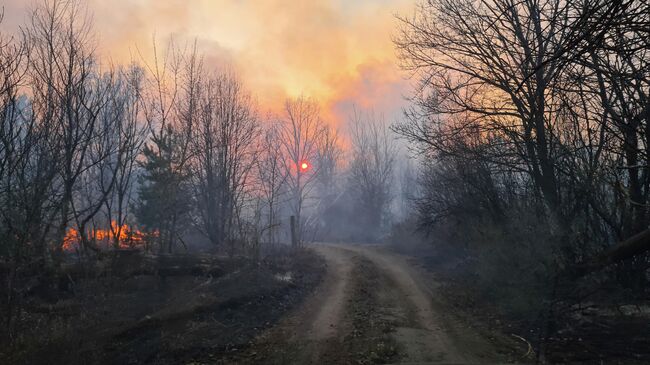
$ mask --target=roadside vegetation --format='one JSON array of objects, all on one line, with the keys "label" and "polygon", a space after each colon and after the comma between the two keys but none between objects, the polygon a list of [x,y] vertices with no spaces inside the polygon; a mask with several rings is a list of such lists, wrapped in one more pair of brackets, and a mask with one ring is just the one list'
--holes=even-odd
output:
[{"label": "roadside vegetation", "polygon": [[421,160],[417,193],[413,194],[417,214],[394,230],[392,241],[399,247],[416,227],[427,237],[410,239],[433,243],[435,254],[427,264],[455,285],[450,295],[466,293],[459,301],[480,314],[487,308],[516,324],[518,333],[533,345],[539,362],[648,361],[648,334],[639,328],[649,328],[650,209],[650,132],[650,75],[649,38],[650,4],[646,1],[461,1],[433,0],[420,2],[414,15],[400,18],[400,30],[395,42],[404,66],[419,82],[405,120],[395,125],[393,129],[407,140]]}]

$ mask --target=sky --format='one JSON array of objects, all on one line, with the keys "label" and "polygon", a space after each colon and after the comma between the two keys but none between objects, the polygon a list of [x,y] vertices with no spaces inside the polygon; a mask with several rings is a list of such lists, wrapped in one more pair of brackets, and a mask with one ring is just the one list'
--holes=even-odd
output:
[{"label": "sky", "polygon": [[[150,57],[154,35],[159,45],[173,36],[177,44],[192,44],[196,39],[208,67],[235,69],[256,100],[262,113],[280,111],[287,97],[305,96],[314,98],[320,104],[323,117],[332,125],[339,126],[346,121],[354,106],[384,114],[390,122],[399,117],[409,91],[407,75],[399,69],[391,37],[396,31],[395,15],[408,13],[413,6],[414,0],[86,0],[93,21],[101,56],[115,63],[125,63],[134,58]],[[5,0],[5,26],[15,27],[26,19],[31,0]]]}]

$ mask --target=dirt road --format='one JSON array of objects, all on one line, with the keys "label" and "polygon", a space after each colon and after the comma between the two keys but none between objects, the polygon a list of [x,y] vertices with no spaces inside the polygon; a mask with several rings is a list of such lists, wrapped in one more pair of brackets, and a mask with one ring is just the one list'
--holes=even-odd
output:
[{"label": "dirt road", "polygon": [[451,364],[478,364],[504,362],[493,345],[454,317],[445,314],[439,298],[436,298],[436,284],[429,274],[417,268],[404,257],[388,251],[378,246],[356,245],[313,244],[312,248],[326,259],[328,267],[327,273],[322,283],[300,308],[258,339],[256,348],[263,353],[254,359],[258,362],[270,363],[317,364],[366,363]]}]

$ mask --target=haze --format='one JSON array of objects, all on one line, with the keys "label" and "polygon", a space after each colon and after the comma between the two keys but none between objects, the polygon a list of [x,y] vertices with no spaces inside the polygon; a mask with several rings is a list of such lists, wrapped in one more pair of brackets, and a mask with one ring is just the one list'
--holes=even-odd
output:
[{"label": "haze", "polygon": [[150,364],[155,365],[274,364],[650,364],[650,0],[21,0],[5,0],[0,18],[0,364]]},{"label": "haze", "polygon": [[[151,62],[154,35],[161,49],[172,36],[178,44],[190,46],[196,40],[209,65],[216,67],[232,67],[237,71],[262,106],[262,111],[278,112],[287,97],[308,96],[320,101],[324,118],[335,126],[347,120],[353,105],[366,109],[374,109],[392,119],[398,116],[408,90],[408,82],[398,66],[391,36],[395,29],[395,14],[412,11],[413,5],[407,0],[360,0],[356,1],[334,0],[287,1],[277,0],[200,0],[193,1],[121,0],[110,1],[93,0],[86,2],[97,32],[98,50],[105,62],[126,63],[143,58]],[[28,15],[28,2],[21,0],[5,1],[6,25],[17,28]]]}]

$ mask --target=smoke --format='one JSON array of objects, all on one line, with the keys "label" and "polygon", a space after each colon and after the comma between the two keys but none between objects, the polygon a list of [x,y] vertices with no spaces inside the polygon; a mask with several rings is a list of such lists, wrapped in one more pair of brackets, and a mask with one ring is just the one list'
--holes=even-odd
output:
[{"label": "smoke", "polygon": [[[192,45],[196,39],[208,67],[229,67],[239,73],[247,86],[260,102],[262,111],[279,112],[286,98],[304,95],[319,100],[325,118],[333,125],[340,126],[347,118],[352,105],[374,109],[385,114],[389,117],[396,114],[405,103],[402,97],[409,89],[397,65],[391,34],[395,26],[394,13],[408,11],[412,5],[408,0],[377,1],[373,0],[344,1],[336,0],[285,1],[281,0],[169,0],[165,1],[151,0],[87,0],[88,9],[93,18],[98,41],[97,49],[102,58],[113,63],[124,63],[143,58],[150,61],[153,56],[152,46],[154,35],[161,48],[171,36],[181,46]],[[5,21],[2,28],[16,30],[29,14],[30,2],[22,0],[7,0],[5,4]]]}]

